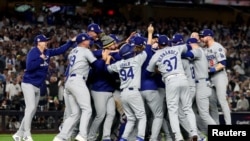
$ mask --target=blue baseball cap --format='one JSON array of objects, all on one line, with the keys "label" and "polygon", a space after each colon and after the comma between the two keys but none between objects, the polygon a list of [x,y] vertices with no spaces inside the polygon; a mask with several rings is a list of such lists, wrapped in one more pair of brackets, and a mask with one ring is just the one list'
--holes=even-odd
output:
[{"label": "blue baseball cap", "polygon": [[178,33],[176,33],[175,35],[174,33],[172,40],[170,40],[174,43],[176,43],[180,42],[180,43],[184,42],[184,38],[183,35],[182,35]]},{"label": "blue baseball cap", "polygon": [[114,34],[110,34],[109,36],[113,38],[114,39],[116,43],[120,43],[122,41]]},{"label": "blue baseball cap", "polygon": [[46,35],[40,34],[38,35],[34,38],[34,43],[37,44],[39,42],[48,42],[46,41],[51,40],[45,36]]},{"label": "blue baseball cap", "polygon": [[154,33],[152,37],[155,38],[159,38],[160,34],[156,33],[155,34]]},{"label": "blue baseball cap", "polygon": [[86,33],[80,33],[82,34],[78,34],[76,38],[76,43],[78,44],[86,40],[91,40],[90,36]]},{"label": "blue baseball cap", "polygon": [[119,51],[119,55],[124,58],[129,58],[131,54],[135,53],[134,52],[134,46],[129,45],[131,44],[125,43],[126,44],[122,45]]},{"label": "blue baseball cap", "polygon": [[95,23],[92,23],[88,25],[87,31],[92,31],[98,34],[103,32],[101,30],[101,29],[99,25]]},{"label": "blue baseball cap", "polygon": [[186,42],[187,44],[198,43],[198,40],[195,38],[189,38]]},{"label": "blue baseball cap", "polygon": [[136,36],[136,37],[132,39],[131,44],[132,45],[146,45],[147,43],[145,38],[140,36]]},{"label": "blue baseball cap", "polygon": [[210,36],[213,37],[214,36],[214,32],[210,29],[205,29],[201,31],[199,35],[202,37]]},{"label": "blue baseball cap", "polygon": [[158,44],[164,46],[168,45],[169,40],[167,36],[165,35],[160,35],[158,39]]}]

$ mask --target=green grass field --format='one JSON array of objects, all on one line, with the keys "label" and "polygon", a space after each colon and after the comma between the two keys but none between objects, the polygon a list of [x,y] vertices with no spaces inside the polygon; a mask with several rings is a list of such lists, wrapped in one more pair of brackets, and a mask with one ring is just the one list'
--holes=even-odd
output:
[{"label": "green grass field", "polygon": [[[32,137],[34,141],[52,141],[55,136],[55,134],[32,134]],[[0,141],[13,141],[12,136],[12,134],[0,134]]]}]

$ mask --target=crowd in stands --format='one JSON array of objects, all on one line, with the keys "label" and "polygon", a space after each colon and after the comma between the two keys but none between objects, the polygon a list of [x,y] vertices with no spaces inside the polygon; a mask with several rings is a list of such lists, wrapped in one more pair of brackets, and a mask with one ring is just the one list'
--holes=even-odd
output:
[{"label": "crowd in stands", "polygon": [[[23,100],[21,86],[20,86],[25,67],[26,54],[33,46],[33,40],[35,35],[42,33],[51,38],[49,42],[49,48],[55,48],[65,43],[68,39],[73,37],[79,33],[86,31],[86,26],[92,22],[98,23],[106,34],[116,34],[120,40],[124,40],[134,31],[146,36],[147,27],[149,23],[147,22],[126,19],[121,16],[117,17],[96,16],[90,15],[91,16],[81,15],[69,16],[61,14],[46,13],[42,12],[37,14],[32,13],[20,14],[1,15],[0,20],[0,110],[23,110],[25,105]],[[227,23],[227,24],[217,21],[209,21],[204,23],[190,18],[170,18],[157,20],[152,18],[150,22],[153,22],[156,33],[169,35],[170,39],[174,33],[180,33],[184,35],[185,39],[189,38],[190,33],[196,31],[200,31],[204,28],[212,28],[215,34],[215,40],[221,43],[227,50],[227,70],[229,79],[228,88],[228,98],[232,111],[250,111],[249,105],[250,101],[250,23],[244,22]],[[48,76],[43,89],[41,89],[41,99],[38,107],[40,111],[51,111],[56,110],[63,111],[63,99],[64,77],[63,75],[67,65],[67,53],[56,57],[53,57],[49,66]]]}]

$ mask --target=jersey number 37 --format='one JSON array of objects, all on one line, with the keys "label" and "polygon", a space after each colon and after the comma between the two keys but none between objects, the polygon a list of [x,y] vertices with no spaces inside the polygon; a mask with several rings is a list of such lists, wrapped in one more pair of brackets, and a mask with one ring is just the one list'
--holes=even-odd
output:
[{"label": "jersey number 37", "polygon": [[176,69],[177,67],[177,57],[175,56],[173,57],[172,57],[166,60],[164,60],[163,65],[164,63],[167,67],[166,71],[169,72]]},{"label": "jersey number 37", "polygon": [[134,73],[132,67],[128,67],[130,68],[122,69],[121,69],[119,73],[121,77],[122,80],[125,81],[129,78],[132,79],[134,78]]}]

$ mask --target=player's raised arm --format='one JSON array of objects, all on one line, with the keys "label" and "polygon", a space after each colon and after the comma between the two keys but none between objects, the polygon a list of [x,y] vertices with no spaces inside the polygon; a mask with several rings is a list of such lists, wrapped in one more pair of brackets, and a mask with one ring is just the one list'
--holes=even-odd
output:
[{"label": "player's raised arm", "polygon": [[53,49],[49,49],[50,55],[53,56],[59,55],[64,53],[71,47],[72,47],[75,42],[76,38],[77,37],[75,37],[71,39],[63,45],[57,48]]}]

